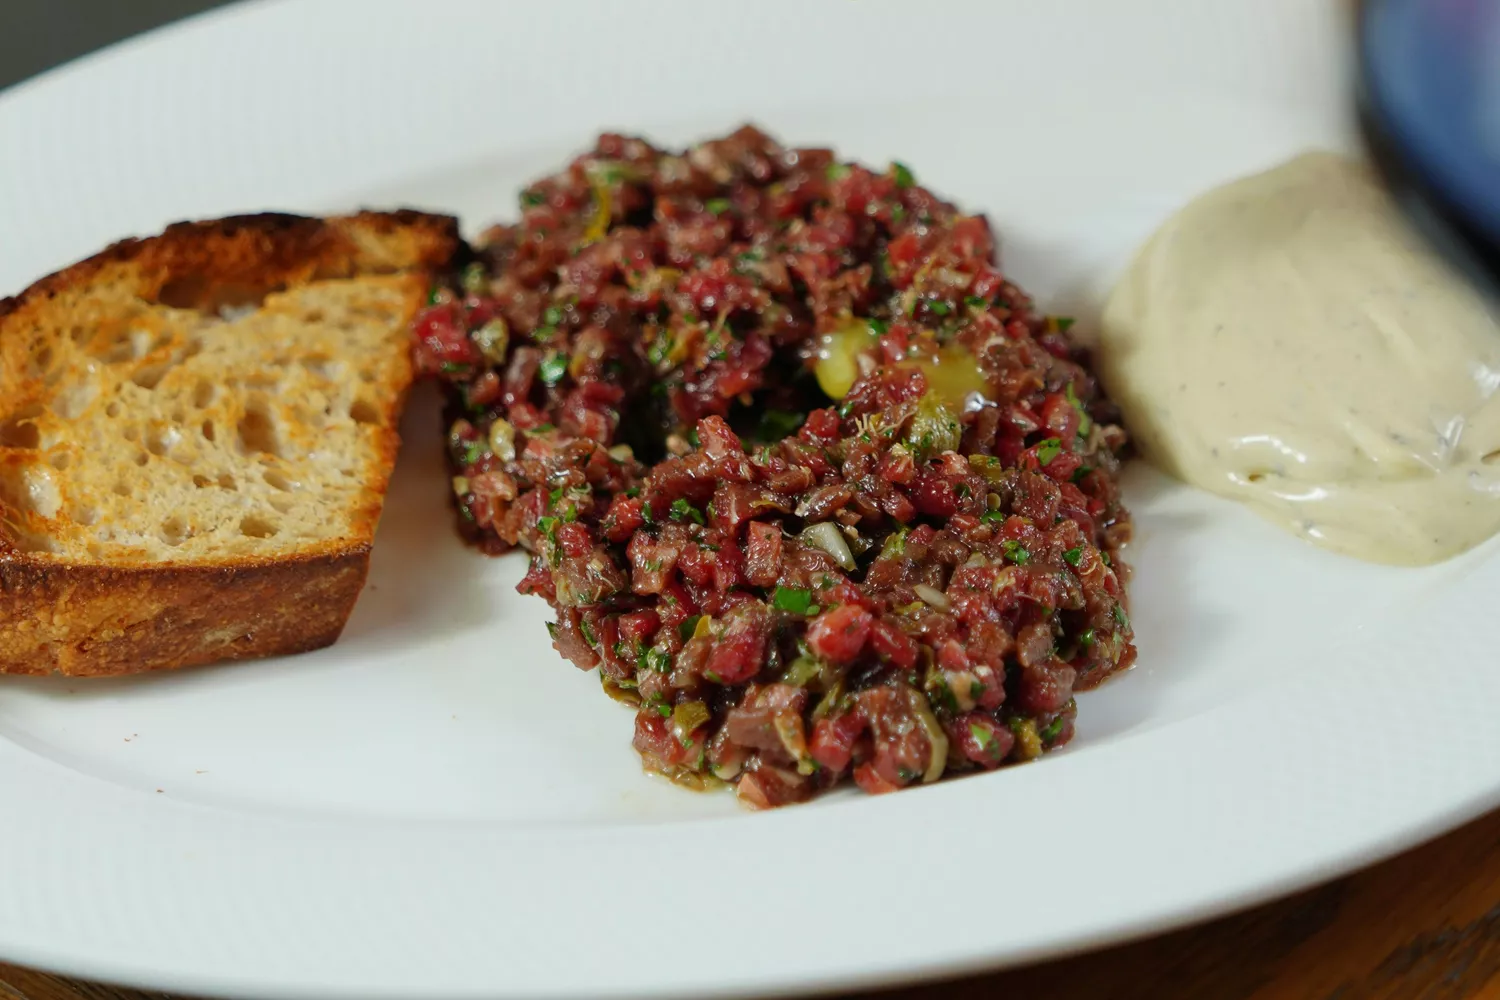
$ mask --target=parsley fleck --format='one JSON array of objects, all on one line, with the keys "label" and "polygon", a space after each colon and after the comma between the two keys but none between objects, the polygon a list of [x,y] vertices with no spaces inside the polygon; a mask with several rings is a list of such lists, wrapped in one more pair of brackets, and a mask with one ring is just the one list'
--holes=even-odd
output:
[{"label": "parsley fleck", "polygon": [[795,412],[769,409],[762,414],[755,436],[760,441],[775,442],[796,434],[804,420],[804,416]]},{"label": "parsley fleck", "polygon": [[912,186],[915,182],[914,176],[911,170],[905,165],[898,161],[893,161],[891,167],[895,184],[899,188],[907,188]]},{"label": "parsley fleck", "polygon": [[561,323],[563,319],[563,312],[557,305],[552,305],[547,307],[542,316],[544,324],[555,327]]},{"label": "parsley fleck", "polygon": [[560,382],[568,370],[568,357],[560,352],[550,352],[541,362],[537,373],[545,385],[552,386]]},{"label": "parsley fleck", "polygon": [[1065,397],[1078,413],[1079,417],[1078,433],[1087,435],[1092,427],[1092,421],[1085,407],[1077,396],[1073,385],[1070,381],[1065,388]]},{"label": "parsley fleck", "polygon": [[662,647],[651,647],[643,653],[638,663],[638,669],[644,669],[663,674],[670,672],[672,667],[672,656]]},{"label": "parsley fleck", "polygon": [[971,308],[981,310],[988,308],[989,304],[988,300],[981,296],[975,296],[971,295],[964,298],[964,304]]},{"label": "parsley fleck", "polygon": [[831,163],[825,169],[825,176],[827,180],[834,181],[842,180],[851,174],[851,169],[847,164]]},{"label": "parsley fleck", "polygon": [[1071,566],[1077,568],[1081,560],[1082,552],[1081,547],[1075,547],[1068,550],[1063,553],[1063,559]]},{"label": "parsley fleck", "polygon": [[701,615],[693,615],[682,622],[679,626],[679,634],[682,640],[685,642],[692,638],[702,617]]},{"label": "parsley fleck", "polygon": [[469,366],[464,363],[446,361],[441,364],[441,372],[445,374],[456,374],[464,372],[468,370]]},{"label": "parsley fleck", "polygon": [[949,305],[945,302],[939,300],[933,301],[929,305],[929,309],[935,316],[944,317],[948,315],[950,311]]},{"label": "parsley fleck", "polygon": [[535,207],[540,206],[546,203],[546,198],[544,194],[536,191],[529,190],[521,192],[520,201],[523,208]]},{"label": "parsley fleck", "polygon": [[1093,628],[1089,628],[1080,634],[1079,639],[1079,644],[1085,648],[1091,647],[1095,641],[1095,633]]},{"label": "parsley fleck", "polygon": [[1075,319],[1071,317],[1064,317],[1060,316],[1055,318],[1056,327],[1059,332],[1065,332],[1074,325]]},{"label": "parsley fleck", "polygon": [[993,757],[998,756],[999,746],[994,733],[991,728],[976,722],[971,722],[969,727],[971,735],[983,751]]},{"label": "parsley fleck", "polygon": [[1002,544],[1002,549],[1006,558],[1017,565],[1024,566],[1030,561],[1030,552],[1018,542],[1013,540],[1005,540]]},{"label": "parsley fleck", "polygon": [[1124,628],[1130,628],[1131,624],[1130,620],[1122,605],[1116,602],[1112,610],[1112,614],[1115,621]]},{"label": "parsley fleck", "polygon": [[545,623],[545,626],[551,638],[555,641],[558,636],[558,627],[556,623],[550,621]]},{"label": "parsley fleck", "polygon": [[884,335],[889,330],[889,323],[885,320],[873,318],[866,320],[866,324],[870,331],[878,336]]},{"label": "parsley fleck", "polygon": [[1060,439],[1053,437],[1039,442],[1035,447],[1036,458],[1040,465],[1045,466],[1051,463],[1062,451],[1062,445]]},{"label": "parsley fleck", "polygon": [[730,201],[726,198],[710,198],[705,203],[705,209],[715,215],[720,215],[729,210],[730,206]]},{"label": "parsley fleck", "polygon": [[1039,733],[1041,739],[1045,742],[1050,742],[1058,736],[1066,722],[1066,716],[1060,714]]},{"label": "parsley fleck", "polygon": [[814,605],[812,590],[777,586],[772,595],[772,603],[777,609],[797,614],[808,614]]},{"label": "parsley fleck", "polygon": [[1006,514],[1000,510],[988,510],[981,516],[981,520],[986,523],[997,524],[1005,520]]},{"label": "parsley fleck", "polygon": [[684,498],[678,498],[671,503],[670,514],[672,519],[680,522],[691,520],[700,525],[705,524],[703,514],[688,501]]},{"label": "parsley fleck", "polygon": [[598,641],[589,623],[584,619],[580,619],[579,625],[581,633],[590,647],[597,647]]}]

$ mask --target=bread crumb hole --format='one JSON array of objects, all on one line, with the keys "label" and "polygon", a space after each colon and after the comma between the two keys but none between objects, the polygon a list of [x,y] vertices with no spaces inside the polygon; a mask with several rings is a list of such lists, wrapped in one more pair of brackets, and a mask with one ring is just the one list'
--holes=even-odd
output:
[{"label": "bread crumb hole", "polygon": [[285,492],[290,492],[296,489],[298,485],[277,469],[268,469],[263,474],[264,481],[273,488]]},{"label": "bread crumb hole", "polygon": [[149,462],[149,456],[144,452],[142,452],[137,454],[135,461],[138,466],[146,466]]},{"label": "bread crumb hole", "polygon": [[350,407],[349,414],[352,419],[358,423],[365,424],[381,424],[380,414],[375,405],[365,398],[361,397],[354,400]]},{"label": "bread crumb hole", "polygon": [[293,504],[290,499],[279,497],[274,497],[269,500],[270,506],[279,513],[285,515],[289,515],[293,509]]},{"label": "bread crumb hole", "polygon": [[205,420],[202,425],[201,430],[202,436],[207,440],[211,442],[216,440],[216,431],[215,426],[212,420]]},{"label": "bread crumb hole", "polygon": [[71,454],[65,451],[59,451],[52,455],[50,461],[53,468],[59,471],[64,471],[68,469],[71,464]]},{"label": "bread crumb hole", "polygon": [[37,449],[40,445],[40,431],[31,417],[18,417],[0,426],[0,446],[27,449]]},{"label": "bread crumb hole", "polygon": [[121,405],[116,401],[112,401],[107,406],[105,412],[108,417],[113,418],[117,418],[121,412]]},{"label": "bread crumb hole", "polygon": [[224,473],[217,476],[217,483],[221,488],[233,491],[238,491],[237,482],[232,475]]},{"label": "bread crumb hole", "polygon": [[246,453],[263,453],[280,456],[281,448],[275,424],[270,413],[263,403],[252,403],[248,408],[238,424],[238,433],[241,449]]},{"label": "bread crumb hole", "polygon": [[260,538],[268,538],[273,536],[278,532],[278,527],[265,518],[257,515],[251,515],[242,519],[239,526],[241,532],[245,537]]},{"label": "bread crumb hole", "polygon": [[75,345],[80,345],[90,337],[90,331],[88,328],[81,326],[73,326],[69,331],[69,337]]},{"label": "bread crumb hole", "polygon": [[146,444],[149,452],[154,455],[165,456],[179,443],[181,435],[174,427],[154,428],[147,438]]},{"label": "bread crumb hole", "polygon": [[210,406],[216,395],[217,390],[213,383],[206,380],[199,380],[194,389],[192,400],[194,406],[201,409]]},{"label": "bread crumb hole", "polygon": [[85,506],[78,509],[73,515],[73,519],[78,523],[84,526],[92,526],[97,523],[100,514],[96,508],[89,506]]},{"label": "bread crumb hole", "polygon": [[134,426],[128,426],[123,432],[124,439],[131,442],[137,441],[139,438],[139,429]]},{"label": "bread crumb hole", "polygon": [[208,477],[200,474],[196,474],[191,478],[194,484],[198,489],[206,488],[212,485],[214,481]]},{"label": "bread crumb hole", "polygon": [[167,364],[158,364],[144,367],[132,374],[131,379],[136,385],[149,391],[154,390],[160,383],[172,366]]},{"label": "bread crumb hole", "polygon": [[1484,464],[1495,464],[1500,461],[1500,450],[1487,453],[1483,456],[1481,460]]},{"label": "bread crumb hole", "polygon": [[178,516],[174,516],[162,521],[159,534],[162,541],[169,546],[178,546],[189,537],[189,529],[186,523]]},{"label": "bread crumb hole", "polygon": [[129,484],[122,480],[117,480],[114,484],[112,490],[117,496],[127,497],[131,495],[131,489]]},{"label": "bread crumb hole", "polygon": [[301,359],[301,363],[309,372],[323,379],[337,380],[343,366],[325,354],[312,354]]},{"label": "bread crumb hole", "polygon": [[45,371],[50,368],[55,357],[53,349],[50,345],[41,348],[35,356],[34,361],[39,371]]}]

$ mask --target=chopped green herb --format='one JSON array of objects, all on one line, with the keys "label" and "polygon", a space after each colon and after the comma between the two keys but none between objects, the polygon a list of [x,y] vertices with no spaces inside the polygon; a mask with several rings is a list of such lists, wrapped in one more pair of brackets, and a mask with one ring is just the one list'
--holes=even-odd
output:
[{"label": "chopped green herb", "polygon": [[854,405],[853,400],[846,400],[841,402],[838,408],[838,412],[841,418],[846,418],[852,413]]},{"label": "chopped green herb", "polygon": [[1070,381],[1065,388],[1065,397],[1078,413],[1079,417],[1078,434],[1087,435],[1092,427],[1092,421],[1085,407],[1077,396],[1073,385]]},{"label": "chopped green herb", "polygon": [[894,180],[898,188],[906,188],[911,187],[915,182],[915,178],[911,170],[905,165],[898,161],[893,161],[891,165]]},{"label": "chopped green herb", "polygon": [[1075,547],[1063,552],[1063,559],[1071,566],[1077,568],[1081,560],[1082,552],[1081,547]]},{"label": "chopped green herb", "polygon": [[638,669],[650,670],[657,673],[670,673],[672,666],[672,656],[663,648],[654,646],[644,651],[638,663]]},{"label": "chopped green herb", "polygon": [[984,686],[982,682],[976,679],[971,682],[969,695],[971,701],[978,702],[984,691]]},{"label": "chopped green herb", "polygon": [[555,641],[558,636],[558,627],[556,623],[550,621],[545,623],[545,626],[551,638]]},{"label": "chopped green herb", "polygon": [[1041,739],[1045,742],[1049,742],[1056,738],[1062,730],[1067,720],[1065,714],[1060,714],[1040,732]]},{"label": "chopped green herb", "polygon": [[825,177],[831,181],[837,181],[845,178],[849,176],[851,172],[851,168],[846,164],[834,163],[828,165],[825,169]]},{"label": "chopped green herb", "polygon": [[1002,549],[1006,558],[1018,565],[1026,565],[1030,560],[1030,552],[1018,542],[1013,540],[1005,540],[1002,544]]},{"label": "chopped green herb", "polygon": [[457,374],[467,371],[469,367],[468,364],[448,361],[441,364],[441,371],[445,374]]},{"label": "chopped green herb", "polygon": [[1122,605],[1116,602],[1112,610],[1112,614],[1115,621],[1124,628],[1130,628],[1131,624],[1130,620]]},{"label": "chopped green herb", "polygon": [[1001,523],[1005,520],[1007,515],[1002,510],[988,510],[981,516],[981,520],[986,523],[995,524]]},{"label": "chopped green herb", "polygon": [[1079,639],[1079,644],[1085,648],[1091,647],[1095,641],[1095,633],[1093,628],[1089,628],[1080,634]]},{"label": "chopped green herb", "polygon": [[1059,332],[1065,332],[1073,326],[1075,322],[1075,318],[1059,316],[1055,318],[1055,323]]},{"label": "chopped green herb", "polygon": [[1083,465],[1076,470],[1070,478],[1070,482],[1077,483],[1094,471],[1092,466]]},{"label": "chopped green herb", "polygon": [[705,671],[704,677],[713,683],[720,684],[724,684],[722,677],[713,671]]},{"label": "chopped green herb", "polygon": [[1036,457],[1040,465],[1045,466],[1051,463],[1062,451],[1062,445],[1060,439],[1054,437],[1045,439],[1035,446]]},{"label": "chopped green herb", "polygon": [[588,621],[584,619],[580,619],[579,625],[581,633],[590,647],[597,647],[598,641]]},{"label": "chopped green herb", "polygon": [[705,203],[705,209],[715,215],[720,215],[729,210],[730,206],[730,201],[726,198],[710,198]]},{"label": "chopped green herb", "polygon": [[950,308],[948,304],[940,300],[929,302],[929,310],[935,315],[942,317],[946,316],[950,313]]},{"label": "chopped green herb", "polygon": [[873,318],[866,320],[866,324],[870,331],[879,337],[883,335],[889,330],[889,323],[885,320]]},{"label": "chopped green herb", "polygon": [[970,295],[963,300],[965,305],[971,308],[981,310],[988,308],[989,304],[988,300],[981,296],[976,296]]},{"label": "chopped green herb", "polygon": [[700,525],[706,524],[702,513],[688,501],[684,498],[677,498],[671,503],[670,514],[672,519],[680,522],[691,520]]},{"label": "chopped green herb", "polygon": [[555,305],[550,305],[544,311],[542,317],[544,324],[555,327],[561,323],[564,317],[562,309]]},{"label": "chopped green herb", "polygon": [[679,626],[679,634],[681,639],[685,642],[692,638],[702,617],[701,615],[693,615],[682,622]]},{"label": "chopped green herb", "polygon": [[814,603],[811,589],[791,588],[777,586],[772,595],[772,603],[777,609],[797,614],[808,614]]},{"label": "chopped green herb", "polygon": [[545,385],[552,386],[560,382],[567,372],[568,366],[568,357],[560,352],[551,352],[541,361],[538,371],[539,376]]},{"label": "chopped green herb", "polygon": [[[558,544],[556,535],[557,527],[560,522],[558,517],[546,516],[538,519],[537,524],[538,529],[548,540],[555,550]],[[558,558],[558,553],[554,551],[553,557],[555,563]]]},{"label": "chopped green herb", "polygon": [[970,734],[984,752],[992,756],[998,756],[999,746],[994,733],[990,727],[977,723],[969,723]]},{"label": "chopped green herb", "polygon": [[529,190],[521,192],[520,201],[523,208],[535,207],[540,206],[546,203],[546,199],[545,195],[536,191]]},{"label": "chopped green herb", "polygon": [[468,441],[463,444],[463,449],[460,455],[461,465],[470,466],[477,462],[488,450],[482,441]]},{"label": "chopped green herb", "polygon": [[756,438],[761,441],[774,442],[796,434],[805,419],[803,415],[796,412],[768,409],[762,415],[756,431]]},{"label": "chopped green herb", "polygon": [[637,498],[640,494],[640,487],[636,486],[633,486],[625,491],[625,496],[629,498]]},{"label": "chopped green herb", "polygon": [[551,423],[549,422],[538,425],[532,429],[533,433],[546,433],[554,431],[557,428]]},{"label": "chopped green herb", "polygon": [[462,272],[460,281],[464,291],[470,294],[477,294],[483,291],[487,283],[484,265],[476,260],[466,265]]}]

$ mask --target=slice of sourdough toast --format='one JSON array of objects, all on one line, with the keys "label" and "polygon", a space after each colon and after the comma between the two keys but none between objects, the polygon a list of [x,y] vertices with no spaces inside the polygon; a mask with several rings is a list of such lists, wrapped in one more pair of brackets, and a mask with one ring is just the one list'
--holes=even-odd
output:
[{"label": "slice of sourdough toast", "polygon": [[337,640],[366,578],[371,545],[399,444],[397,423],[412,377],[407,324],[461,244],[455,219],[410,211],[327,219],[263,215],[173,225],[156,238],[125,241],[0,302],[0,672],[105,676],[307,651]]}]

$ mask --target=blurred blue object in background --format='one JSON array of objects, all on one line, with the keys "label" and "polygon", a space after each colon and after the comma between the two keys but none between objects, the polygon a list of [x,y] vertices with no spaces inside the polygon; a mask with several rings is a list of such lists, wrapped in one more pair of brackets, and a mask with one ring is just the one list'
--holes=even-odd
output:
[{"label": "blurred blue object in background", "polygon": [[1358,23],[1359,91],[1361,116],[1373,156],[1397,195],[1443,251],[1493,291],[1500,289],[1500,0],[1364,0]]}]

